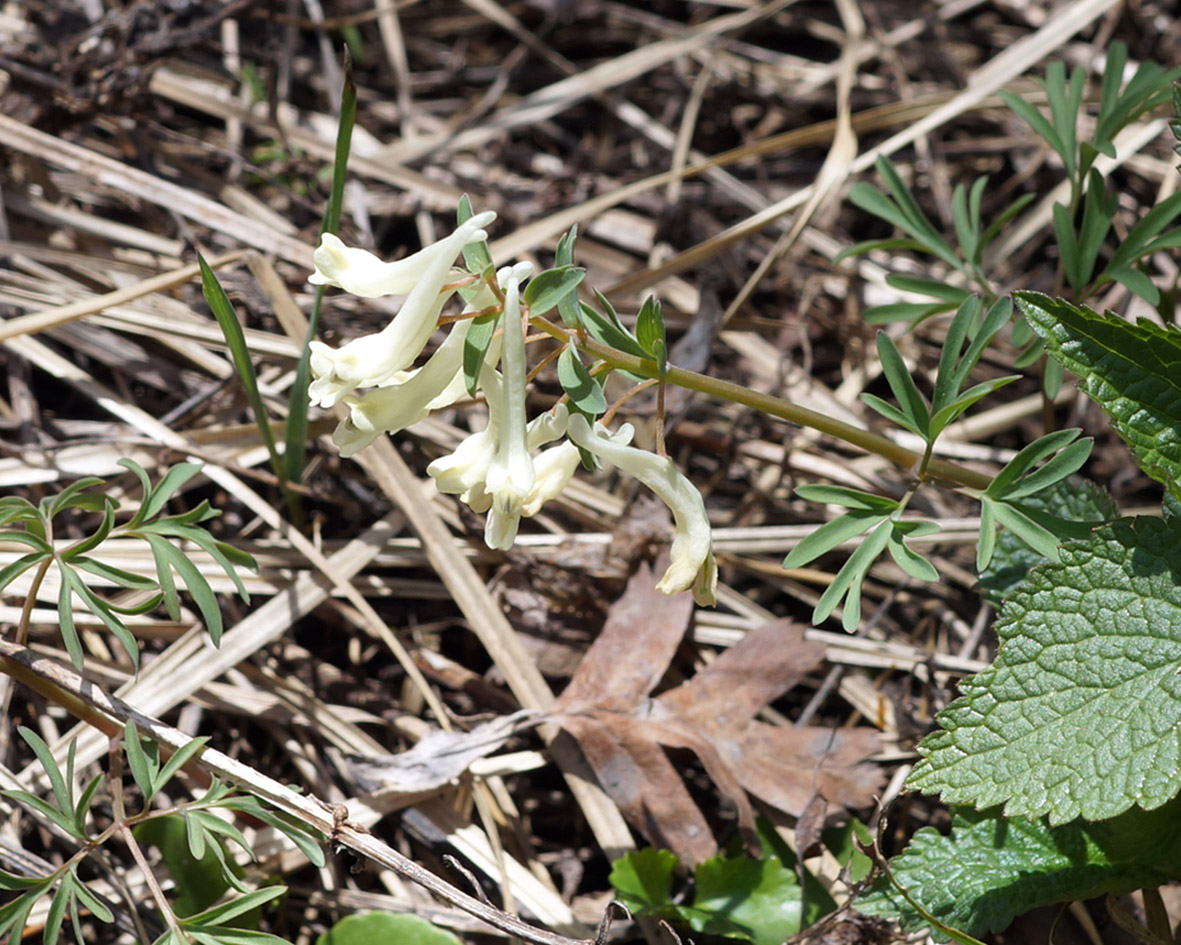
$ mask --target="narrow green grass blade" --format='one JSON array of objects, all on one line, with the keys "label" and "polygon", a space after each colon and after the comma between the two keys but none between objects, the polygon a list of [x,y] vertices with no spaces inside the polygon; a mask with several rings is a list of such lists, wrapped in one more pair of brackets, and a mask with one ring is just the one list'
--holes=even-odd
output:
[{"label": "narrow green grass blade", "polygon": [[270,457],[272,467],[276,475],[282,478],[283,474],[274,437],[258,385],[258,381],[243,330],[228,298],[218,279],[201,254],[198,254],[204,296],[220,327],[245,390],[247,398]]},{"label": "narrow green grass blade", "polygon": [[[284,479],[298,484],[302,478],[307,448],[309,403],[307,392],[310,381],[310,343],[317,335],[324,291],[322,286],[317,288],[309,320],[308,332],[297,368],[289,399],[287,424],[285,432]],[[332,188],[321,232],[335,234],[339,229],[343,200],[343,195],[357,106],[357,88],[353,77],[351,60],[346,48],[344,62],[344,82],[342,90],[339,124],[335,152]]]}]

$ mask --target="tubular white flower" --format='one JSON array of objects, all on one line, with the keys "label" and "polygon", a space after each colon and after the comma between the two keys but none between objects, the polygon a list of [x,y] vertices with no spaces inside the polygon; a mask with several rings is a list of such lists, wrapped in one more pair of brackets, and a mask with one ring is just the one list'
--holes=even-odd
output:
[{"label": "tubular white flower", "polygon": [[500,389],[501,400],[499,413],[500,427],[496,450],[485,476],[485,489],[493,498],[485,524],[485,542],[491,548],[505,550],[512,546],[518,530],[522,504],[532,490],[536,476],[528,444],[526,402],[525,404],[527,363],[520,307],[518,266],[506,273],[502,362],[503,379]]},{"label": "tubular white flower", "polygon": [[533,517],[545,503],[561,494],[572,478],[580,462],[580,454],[578,448],[569,441],[565,441],[557,446],[543,451],[534,461],[536,476],[534,485],[529,495],[522,504],[521,513],[524,517]]},{"label": "tubular white flower", "polygon": [[[439,253],[445,254],[449,265],[464,245],[486,239],[487,234],[482,229],[495,219],[495,212],[489,211],[472,217],[449,236],[428,246],[401,260],[386,263],[364,249],[347,247],[335,234],[324,233],[313,257],[315,270],[308,280],[311,284],[334,286],[360,297],[370,298],[410,293],[420,280],[422,272]],[[465,235],[461,243],[455,242],[461,233]]]},{"label": "tubular white flower", "polygon": [[703,499],[699,492],[685,476],[677,470],[671,459],[629,446],[632,433],[630,425],[625,424],[613,435],[600,423],[592,430],[585,417],[576,414],[569,417],[568,434],[572,442],[630,474],[658,495],[669,507],[674,517],[675,534],[670,551],[671,563],[656,588],[667,595],[692,588],[694,598],[700,605],[716,604],[717,569],[712,550],[712,535]]},{"label": "tubular white flower", "polygon": [[361,395],[349,395],[344,398],[350,409],[350,415],[340,422],[332,435],[342,457],[348,458],[369,445],[383,433],[395,433],[426,417],[457,376],[462,384],[462,361],[464,344],[471,321],[464,320],[456,323],[446,339],[421,368],[412,372],[400,382],[376,388]]},{"label": "tubular white flower", "polygon": [[[454,290],[443,292],[455,258],[465,245],[487,238],[483,228],[496,216],[489,211],[472,217],[448,236],[399,263],[385,264],[363,251],[348,251],[354,255],[340,255],[344,246],[318,250],[317,271],[310,279],[321,284],[333,284],[367,297],[409,289],[409,293],[399,312],[381,332],[356,338],[338,349],[312,341],[310,367],[316,379],[308,388],[312,404],[330,407],[357,388],[382,385],[414,362],[436,328],[442,308]],[[321,256],[328,260],[326,271],[321,269]]]}]

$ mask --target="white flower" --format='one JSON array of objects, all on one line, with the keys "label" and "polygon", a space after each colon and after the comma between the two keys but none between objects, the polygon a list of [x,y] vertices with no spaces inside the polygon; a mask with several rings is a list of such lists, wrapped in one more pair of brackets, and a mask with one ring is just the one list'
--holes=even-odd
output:
[{"label": "white flower", "polygon": [[572,478],[580,462],[579,449],[567,440],[556,446],[544,451],[533,461],[536,475],[534,485],[529,495],[522,504],[521,513],[524,517],[531,517],[536,514],[544,504],[560,495]]},{"label": "white flower", "polygon": [[[483,228],[495,219],[495,212],[488,211],[472,217],[449,236],[425,247],[411,256],[392,262],[385,262],[363,249],[347,247],[335,234],[326,233],[321,236],[321,243],[314,253],[315,272],[307,279],[311,284],[335,286],[362,298],[408,294],[420,281],[422,272],[439,253],[446,255],[448,267],[465,244],[487,239]],[[463,233],[462,242],[456,242]]]},{"label": "white flower", "polygon": [[310,280],[318,284],[333,284],[365,297],[410,291],[398,313],[382,331],[354,339],[337,350],[317,341],[312,341],[310,365],[316,380],[308,387],[311,404],[330,407],[357,388],[383,385],[415,361],[436,328],[441,310],[454,289],[444,292],[456,256],[467,244],[487,238],[483,229],[496,215],[490,212],[474,216],[448,236],[404,260],[386,265],[362,250],[353,250],[325,239],[316,255],[317,270]]},{"label": "white flower", "polygon": [[465,320],[456,323],[446,339],[421,368],[411,372],[398,382],[376,388],[361,395],[350,394],[343,399],[350,409],[349,416],[340,422],[332,435],[342,457],[348,458],[369,445],[383,433],[396,433],[429,415],[458,376],[462,396],[462,364],[464,344],[471,321]]},{"label": "white flower", "polygon": [[501,401],[498,416],[500,429],[495,451],[485,477],[485,488],[492,500],[485,527],[485,542],[491,548],[504,550],[510,548],[515,540],[523,503],[533,488],[536,476],[527,441],[526,381],[527,363],[519,297],[519,277],[515,267],[506,274],[504,313],[504,336],[501,360],[503,376],[500,388]]},{"label": "white flower", "polygon": [[712,551],[712,535],[703,499],[691,482],[677,470],[671,459],[629,446],[632,433],[631,425],[625,424],[613,435],[600,423],[592,430],[584,416],[576,414],[569,417],[568,434],[574,443],[632,475],[654,492],[668,505],[674,517],[675,534],[670,551],[671,563],[656,588],[667,595],[692,588],[694,598],[700,605],[716,604],[717,567]]}]

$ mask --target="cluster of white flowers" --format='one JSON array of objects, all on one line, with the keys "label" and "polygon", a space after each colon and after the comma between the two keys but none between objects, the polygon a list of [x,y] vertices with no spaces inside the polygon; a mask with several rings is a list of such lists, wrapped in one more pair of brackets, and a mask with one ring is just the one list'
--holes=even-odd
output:
[{"label": "cluster of white flowers", "polygon": [[[496,276],[503,301],[503,328],[489,346],[476,383],[488,406],[487,426],[464,439],[454,452],[431,463],[427,469],[441,492],[456,494],[476,512],[486,513],[485,542],[492,548],[507,549],[515,542],[521,516],[530,517],[565,488],[580,462],[580,448],[636,477],[665,501],[673,513],[676,531],[671,550],[671,563],[657,587],[668,594],[691,589],[698,603],[714,604],[717,578],[709,525],[702,496],[669,458],[629,446],[634,431],[628,423],[613,432],[560,404],[530,421],[526,409],[527,361],[520,286],[532,273],[532,264],[525,262],[500,269]],[[456,320],[442,343],[420,368],[412,368],[438,325],[443,308],[466,274],[452,267],[464,246],[483,241],[495,213],[476,214],[445,238],[398,262],[386,263],[364,250],[347,247],[336,236],[325,234],[314,255],[313,284],[334,286],[361,297],[407,296],[396,316],[380,332],[359,337],[336,349],[312,341],[310,363],[314,379],[308,390],[313,405],[331,407],[342,402],[350,411],[332,434],[342,456],[351,456],[385,433],[395,433],[466,396],[462,356],[471,319]],[[500,304],[497,294],[484,284],[462,310],[471,316]]]}]

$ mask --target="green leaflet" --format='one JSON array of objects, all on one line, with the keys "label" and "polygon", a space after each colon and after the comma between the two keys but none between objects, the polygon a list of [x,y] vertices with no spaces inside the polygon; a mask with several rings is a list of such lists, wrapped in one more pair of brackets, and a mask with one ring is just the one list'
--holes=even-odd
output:
[{"label": "green leaflet", "polygon": [[[966,808],[955,809],[952,830],[946,837],[933,828],[923,828],[912,839],[906,850],[890,862],[894,877],[930,915],[946,925],[974,935],[1003,931],[1015,917],[1037,906],[1156,886],[1181,876],[1181,800],[1152,811],[1131,810],[1116,819],[1095,824],[1079,821],[1053,828],[1043,820],[1004,819],[997,810],[977,811]],[[853,906],[863,914],[899,918],[908,932],[930,926],[883,876]],[[933,938],[945,941],[946,934],[935,928]]]},{"label": "green leaflet", "polygon": [[985,807],[1003,803],[1009,816],[1049,816],[1051,823],[1114,817],[1134,805],[1150,810],[1161,806],[1181,792],[1181,749],[1176,734],[1181,715],[1181,530],[1176,503],[1166,503],[1166,518],[1123,519],[1098,529],[1087,539],[1062,545],[1060,562],[1040,566],[1007,601],[996,629],[1002,643],[995,664],[961,684],[961,697],[939,715],[940,728],[918,747],[924,757],[907,782],[911,788],[942,795],[945,801]]},{"label": "green leaflet", "polygon": [[[1067,521],[1105,523],[1117,517],[1118,509],[1113,500],[1095,484],[1075,477],[1060,481],[1024,500],[1027,505]],[[996,537],[995,554],[991,556],[991,562],[980,574],[976,590],[997,605],[1024,581],[1031,568],[1047,560],[1023,542],[1011,532],[1006,530]]]},{"label": "green leaflet", "polygon": [[1041,335],[1050,354],[1079,377],[1079,386],[1108,413],[1117,432],[1128,441],[1141,467],[1148,475],[1178,491],[1181,480],[1181,331],[1172,326],[1159,326],[1143,320],[1134,325],[1113,315],[1100,315],[1084,307],[1031,292],[1016,292],[1016,302],[1032,327]]},{"label": "green leaflet", "polygon": [[370,912],[347,916],[318,938],[317,945],[369,945],[376,942],[396,942],[400,945],[461,945],[461,940],[451,933],[432,924],[418,916],[385,912]]}]

